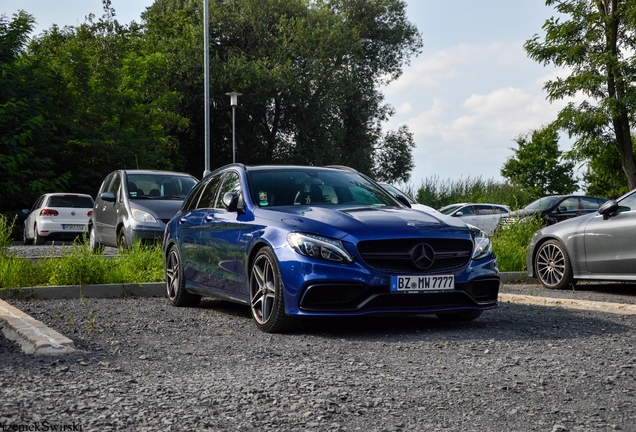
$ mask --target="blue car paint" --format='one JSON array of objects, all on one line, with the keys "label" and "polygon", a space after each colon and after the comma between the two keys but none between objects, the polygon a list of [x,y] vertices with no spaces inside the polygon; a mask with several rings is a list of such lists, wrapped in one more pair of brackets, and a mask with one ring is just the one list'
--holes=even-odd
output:
[{"label": "blue car paint", "polygon": [[[179,213],[166,226],[164,242],[164,260],[168,250],[175,244],[183,254],[187,290],[204,295],[217,296],[249,305],[249,282],[250,260],[262,246],[269,246],[275,253],[282,279],[286,314],[302,316],[352,316],[373,313],[433,313],[443,311],[474,309],[484,310],[496,307],[496,301],[486,304],[390,310],[306,311],[298,306],[308,284],[319,282],[344,283],[360,283],[366,286],[388,288],[391,272],[378,270],[367,265],[358,252],[357,245],[359,241],[400,238],[458,238],[472,240],[470,230],[457,218],[429,214],[397,206],[380,208],[345,205],[316,206],[300,205],[273,207],[257,207],[248,193],[244,193],[244,213],[229,213],[222,210],[201,210]],[[301,255],[289,245],[286,235],[291,232],[311,233],[340,240],[355,261],[351,263],[336,263]],[[493,253],[479,260],[470,260],[464,267],[452,271],[457,285],[483,278],[500,278],[495,257]],[[192,253],[200,253],[210,247],[218,249],[220,243],[232,252],[230,258],[206,262],[204,266],[196,266],[192,259]],[[232,231],[210,231],[211,223],[205,216],[219,217],[222,213],[226,222],[233,225]],[[242,185],[247,191],[247,182],[244,171],[240,171]]]}]

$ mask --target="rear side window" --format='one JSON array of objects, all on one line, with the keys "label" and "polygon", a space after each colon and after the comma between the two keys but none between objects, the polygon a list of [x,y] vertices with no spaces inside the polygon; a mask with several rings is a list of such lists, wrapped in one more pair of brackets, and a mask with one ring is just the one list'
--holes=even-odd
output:
[{"label": "rear side window", "polygon": [[218,186],[223,175],[216,175],[210,179],[206,185],[196,206],[197,209],[204,208],[213,208]]},{"label": "rear side window", "polygon": [[52,196],[49,198],[48,207],[69,208],[92,208],[94,203],[92,198],[88,197],[68,195],[63,196]]}]

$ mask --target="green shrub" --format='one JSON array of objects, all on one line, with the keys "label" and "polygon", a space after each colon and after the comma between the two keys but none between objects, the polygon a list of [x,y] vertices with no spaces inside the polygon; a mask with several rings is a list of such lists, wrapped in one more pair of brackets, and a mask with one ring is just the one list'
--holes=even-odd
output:
[{"label": "green shrub", "polygon": [[108,277],[109,283],[134,283],[155,282],[164,280],[164,271],[160,245],[145,246],[138,241],[128,250],[123,251],[112,267]]},{"label": "green shrub", "polygon": [[86,285],[95,284],[160,282],[164,280],[163,265],[160,245],[144,246],[137,242],[128,250],[124,251],[118,256],[106,259],[103,255],[94,253],[90,251],[85,240],[78,240],[71,246],[63,250],[61,256],[57,257],[52,256],[34,263],[27,259],[19,258],[8,253],[0,254],[0,289],[39,286]]},{"label": "green shrub", "polygon": [[538,217],[517,221],[512,221],[496,231],[491,238],[493,249],[497,258],[500,271],[505,272],[527,271],[526,261],[526,257],[530,241],[534,233],[544,225],[542,219]]},{"label": "green shrub", "polygon": [[24,287],[29,287],[46,285],[47,281],[46,275],[42,272],[42,268],[33,263],[29,260],[5,254],[5,255],[0,254],[0,289],[4,289]]},{"label": "green shrub", "polygon": [[493,179],[483,180],[481,177],[442,181],[436,176],[423,179],[418,189],[410,185],[403,188],[409,191],[417,191],[413,195],[419,203],[439,209],[447,205],[466,202],[478,202],[502,204],[509,206],[513,210],[521,208],[533,201],[533,197],[523,190],[507,183],[500,183]]},{"label": "green shrub", "polygon": [[10,246],[12,245],[12,234],[17,216],[11,219],[7,216],[0,214],[0,255],[6,255]]},{"label": "green shrub", "polygon": [[48,285],[79,285],[100,284],[105,282],[108,272],[110,263],[100,255],[92,253],[85,242],[76,241],[70,248],[65,248],[60,257],[54,257],[38,262],[38,266],[42,267],[44,272],[49,276]]}]

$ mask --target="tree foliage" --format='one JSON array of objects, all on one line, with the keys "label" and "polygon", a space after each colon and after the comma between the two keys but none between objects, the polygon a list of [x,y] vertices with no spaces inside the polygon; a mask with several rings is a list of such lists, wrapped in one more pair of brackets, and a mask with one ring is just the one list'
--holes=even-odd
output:
[{"label": "tree foliage", "polygon": [[[380,126],[392,113],[392,109],[382,104],[383,98],[376,84],[398,77],[405,62],[421,48],[421,38],[415,27],[406,20],[404,1],[400,0],[333,0],[329,1],[281,0],[264,2],[260,0],[212,0],[210,4],[210,22],[211,152],[211,166],[219,166],[231,161],[231,110],[226,92],[235,91],[242,93],[236,113],[237,160],[244,163],[344,164],[375,175],[376,159],[392,145],[397,146],[395,154],[402,154],[399,146],[410,145],[397,138],[412,139],[407,130],[384,134]],[[154,50],[169,53],[171,85],[182,95],[183,112],[192,112],[190,128],[179,136],[183,149],[190,157],[189,171],[200,172],[203,168],[203,103],[201,63],[203,55],[201,6],[198,0],[157,0],[143,16],[146,23],[147,39]],[[392,176],[407,180],[413,165],[406,164],[393,171]]]},{"label": "tree foliage", "polygon": [[513,184],[527,191],[532,197],[539,198],[547,195],[564,194],[569,194],[577,190],[578,186],[573,174],[574,162],[562,161],[562,153],[558,147],[559,134],[557,129],[554,125],[550,125],[525,136],[519,136],[516,140],[519,148],[510,148],[515,154],[505,162],[501,170],[501,175]]},{"label": "tree foliage", "polygon": [[[546,5],[553,5],[560,16],[548,19],[544,25],[545,35],[543,39],[536,35],[525,43],[525,48],[531,58],[539,62],[568,68],[571,74],[548,81],[545,85],[550,101],[582,95],[587,98],[581,103],[570,102],[559,114],[556,124],[576,138],[570,157],[578,161],[593,161],[589,166],[591,175],[588,179],[600,180],[607,177],[593,170],[602,169],[609,155],[617,155],[624,177],[623,188],[636,189],[636,165],[631,134],[636,100],[636,88],[632,85],[636,78],[636,66],[634,52],[636,21],[636,0],[547,0]],[[594,185],[598,192],[614,185]],[[608,146],[613,146],[617,152],[609,150]]]},{"label": "tree foliage", "polygon": [[[99,18],[91,14],[83,24],[75,27],[53,27],[30,39],[34,18],[22,11],[11,20],[0,18],[0,159],[3,169],[0,173],[1,209],[28,207],[40,193],[61,190],[94,194],[106,173],[119,168],[177,169],[199,176],[204,170],[203,7],[201,0],[158,0],[142,14],[141,23],[119,24],[110,0],[102,0],[104,11]],[[236,112],[237,160],[243,163],[345,164],[386,180],[408,180],[413,164],[410,153],[415,144],[407,127],[383,133],[381,125],[393,114],[377,87],[398,77],[404,64],[422,48],[421,38],[415,26],[406,19],[404,0],[209,0],[211,101],[211,169],[232,162],[232,112],[226,92],[242,92]]]},{"label": "tree foliage", "polygon": [[21,10],[10,20],[4,16],[0,16],[0,167],[0,210],[22,206],[28,207],[37,196],[45,191],[52,191],[66,188],[69,176],[67,172],[58,170],[55,161],[59,150],[58,143],[55,139],[55,124],[50,119],[56,103],[54,96],[48,89],[55,83],[55,75],[47,66],[37,60],[23,56],[29,33],[33,30],[34,18]]}]

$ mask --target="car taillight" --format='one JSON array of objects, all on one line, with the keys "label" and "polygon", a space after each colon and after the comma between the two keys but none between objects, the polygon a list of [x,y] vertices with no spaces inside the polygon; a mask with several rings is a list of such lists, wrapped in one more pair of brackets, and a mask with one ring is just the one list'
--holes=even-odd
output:
[{"label": "car taillight", "polygon": [[58,211],[51,209],[46,209],[46,208],[41,210],[40,215],[44,216],[45,215],[52,216],[56,216],[59,214]]},{"label": "car taillight", "polygon": [[88,211],[87,215],[88,217],[92,216],[93,211],[91,210],[92,211]]}]

